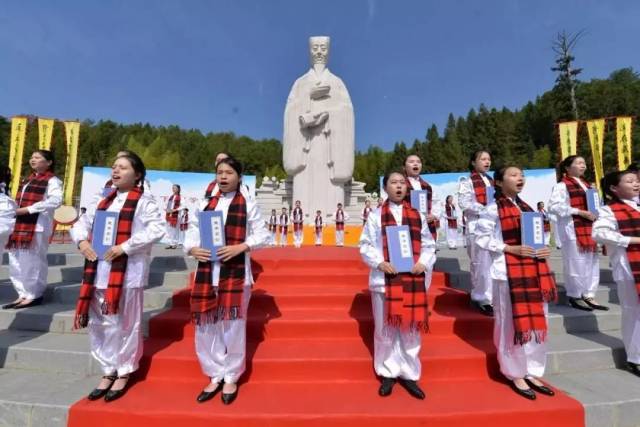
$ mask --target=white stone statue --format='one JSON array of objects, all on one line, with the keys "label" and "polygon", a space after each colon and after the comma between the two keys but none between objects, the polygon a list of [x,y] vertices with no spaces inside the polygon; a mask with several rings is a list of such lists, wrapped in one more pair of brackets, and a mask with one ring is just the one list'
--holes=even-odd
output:
[{"label": "white stone statue", "polygon": [[300,200],[305,214],[311,214],[320,209],[323,215],[335,213],[338,202],[345,204],[344,184],[350,182],[353,174],[355,147],[354,142],[354,117],[353,108],[348,91],[341,79],[330,72],[327,67],[330,43],[329,37],[310,37],[309,42],[312,69],[296,80],[290,92],[286,105],[284,121],[283,152],[284,167],[287,173],[293,177],[293,200]]}]

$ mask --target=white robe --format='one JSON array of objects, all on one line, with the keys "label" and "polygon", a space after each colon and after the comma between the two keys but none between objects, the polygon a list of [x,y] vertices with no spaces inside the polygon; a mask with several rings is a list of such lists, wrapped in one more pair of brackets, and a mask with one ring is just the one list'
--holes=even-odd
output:
[{"label": "white robe", "polygon": [[[540,378],[544,375],[546,363],[546,342],[538,343],[533,340],[523,345],[514,345],[514,330],[510,292],[508,281],[507,268],[504,252],[506,246],[503,241],[497,206],[493,203],[489,205],[477,222],[475,232],[477,236],[476,244],[491,254],[492,262],[489,270],[493,288],[494,330],[493,337],[497,352],[501,373],[510,380],[528,377]],[[545,315],[547,312],[547,304],[544,303]]]},{"label": "white robe", "polygon": [[[470,261],[470,272],[472,289],[471,294],[471,299],[482,304],[491,304],[493,297],[493,283],[488,272],[491,262],[491,257],[489,253],[475,244],[476,237],[475,232],[476,225],[480,216],[485,210],[487,206],[480,204],[476,199],[473,183],[469,177],[463,177],[460,181],[458,193],[458,203],[466,221],[466,245],[467,251]],[[490,187],[490,181],[483,175],[481,175],[486,185]],[[489,201],[489,205],[494,202]]]},{"label": "white robe", "polygon": [[[617,285],[617,290],[622,311],[621,322],[622,335],[628,361],[640,365],[640,301],[626,251],[631,239],[622,235],[619,231],[618,224],[614,214],[608,206],[604,206],[599,209],[599,215],[593,226],[592,235],[597,242],[606,245],[612,270],[613,278]],[[624,201],[635,210],[640,210],[634,201]]]},{"label": "white robe", "polygon": [[[313,68],[296,80],[288,96],[284,117],[283,156],[285,170],[293,179],[293,200],[300,200],[302,205],[311,212],[319,211],[328,212],[339,203],[344,203],[344,185],[351,180],[354,166],[355,137],[353,108],[348,91],[341,79],[334,75],[326,68],[319,75]],[[326,112],[330,115],[328,119],[323,125],[309,128],[301,128],[301,117]],[[330,90],[327,96],[314,100],[309,96],[313,87],[329,86]]]},{"label": "white robe", "polygon": [[3,252],[8,239],[14,228],[15,222],[15,212],[17,208],[17,205],[13,199],[0,190],[0,261],[2,258]]},{"label": "white robe", "polygon": [[[167,219],[166,224],[166,234],[167,240],[170,246],[177,246],[180,241],[180,223],[179,219],[180,215],[178,211],[178,219],[175,226],[171,225]],[[166,212],[170,210],[176,209],[176,200],[173,194],[167,201]]]},{"label": "white robe", "polygon": [[[10,279],[20,298],[33,299],[41,297],[46,289],[48,268],[47,253],[49,245],[49,239],[53,231],[53,213],[62,203],[62,182],[58,177],[53,177],[49,180],[44,196],[42,200],[28,207],[29,213],[39,213],[31,247],[27,249],[13,249],[9,250]],[[27,183],[23,190],[29,188]],[[16,200],[18,207],[21,201]]]},{"label": "white robe", "polygon": [[[557,234],[562,246],[564,278],[564,283],[568,296],[574,298],[595,297],[600,278],[599,257],[597,252],[581,253],[578,249],[572,215],[577,213],[578,209],[571,207],[569,194],[566,186],[563,182],[559,182],[553,187],[551,196],[548,205],[548,211],[556,217]],[[586,192],[587,188],[578,180],[577,182]]]},{"label": "white robe", "polygon": [[[120,245],[128,258],[119,307],[119,312],[115,315],[104,315],[101,309],[109,279],[111,262],[98,260],[94,294],[91,301],[88,328],[91,353],[100,366],[104,375],[116,374],[122,376],[137,371],[143,351],[143,328],[142,321],[144,288],[148,282],[152,246],[163,238],[165,233],[163,217],[160,208],[151,195],[145,192],[138,201],[132,225],[131,237]],[[89,238],[100,198],[95,201],[71,228],[70,235],[76,245]],[[122,192],[117,195],[106,211],[110,212],[120,212],[129,192]]]},{"label": "white robe", "polygon": [[[349,219],[350,217],[343,209],[342,212],[341,218],[338,218],[338,210],[334,215],[334,221],[336,224],[341,223],[346,223]],[[336,246],[344,246],[344,230],[337,230],[337,226],[336,228],[336,235],[335,233]]]},{"label": "white robe", "polygon": [[[359,244],[361,256],[364,262],[370,269],[369,281],[372,303],[372,312],[374,320],[374,368],[377,375],[389,378],[401,378],[411,380],[419,380],[421,373],[421,365],[419,355],[421,344],[421,336],[419,331],[404,331],[398,328],[387,325],[385,321],[385,280],[384,273],[377,268],[380,263],[384,261],[382,241],[381,208],[371,212],[362,232]],[[421,236],[421,251],[418,262],[426,266],[425,277],[425,291],[429,289],[433,267],[436,259],[435,252],[435,243],[428,228],[425,217],[421,214],[422,223]],[[399,225],[402,221],[402,205],[390,204],[390,211]]]},{"label": "white robe", "polygon": [[[279,228],[280,246],[282,246],[283,247],[287,245],[287,238],[289,229],[288,227],[289,223],[289,219],[288,215],[282,214],[279,217]],[[284,228],[287,227],[286,229]]]},{"label": "white robe", "polygon": [[448,219],[454,219],[459,222],[457,215],[457,209],[454,207],[452,207],[452,216],[447,218],[446,213],[446,206],[443,210],[443,222],[445,226],[447,243],[449,249],[455,249],[457,246],[458,237],[458,233],[457,226],[453,228],[449,226]]},{"label": "white robe", "polygon": [[[323,233],[324,223],[321,217],[318,219],[317,215],[313,222],[314,227],[315,239],[315,245],[319,246],[322,245],[323,241]],[[317,228],[319,225],[319,231]]]},{"label": "white robe", "polygon": [[[212,382],[217,383],[223,380],[227,383],[236,383],[245,370],[246,362],[246,323],[247,311],[251,294],[250,287],[253,283],[251,268],[250,251],[265,246],[269,243],[269,233],[261,217],[260,210],[255,200],[245,197],[247,206],[247,236],[245,242],[251,249],[245,253],[245,275],[241,318],[234,320],[224,320],[209,324],[196,325],[195,348],[203,373],[210,378]],[[187,233],[184,245],[184,251],[188,254],[191,249],[200,246],[200,234],[198,216],[198,212],[204,210],[209,201],[203,201],[194,215]],[[222,194],[215,210],[222,212],[225,223],[228,211],[236,192]],[[213,263],[212,276],[212,283],[214,287],[218,287],[221,263],[217,261]]]}]

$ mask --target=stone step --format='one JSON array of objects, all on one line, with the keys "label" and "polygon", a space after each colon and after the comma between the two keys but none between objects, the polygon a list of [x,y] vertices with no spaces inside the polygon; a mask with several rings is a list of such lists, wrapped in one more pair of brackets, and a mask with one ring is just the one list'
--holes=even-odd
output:
[{"label": "stone step", "polygon": [[[75,331],[73,330],[74,316],[74,305],[69,304],[51,303],[50,303],[18,310],[8,309],[0,309],[0,330],[5,329],[46,332],[77,334],[86,334],[86,329]],[[144,335],[147,336],[148,328],[148,320],[152,317],[166,310],[166,308],[149,308],[145,307],[143,314]]]},{"label": "stone step", "polygon": [[549,304],[548,326],[550,335],[563,333],[574,334],[594,332],[602,332],[619,330],[621,323],[621,310],[619,305],[612,304],[609,311],[602,311],[596,310],[589,312],[578,310],[565,305],[559,305]]},{"label": "stone step", "polygon": [[[48,266],[62,266],[66,265],[71,266],[82,266],[84,263],[84,257],[75,250],[70,253],[48,253],[47,256]],[[5,251],[2,257],[2,265],[8,265],[8,253]]]},{"label": "stone step", "polygon": [[637,427],[640,423],[640,378],[624,370],[618,369],[604,369],[602,370],[585,370],[577,372],[547,375],[544,379],[554,386],[564,391],[581,402],[585,409],[586,427]]},{"label": "stone step", "polygon": [[604,332],[593,332],[573,334],[562,333],[552,334],[548,337],[546,374],[555,374],[604,369],[611,369],[624,366],[626,358],[620,330],[613,330]]},{"label": "stone step", "polygon": [[88,377],[82,374],[40,372],[15,369],[0,369],[0,420],[0,425],[5,426],[38,427],[63,427],[67,425],[69,407],[87,394],[98,384],[99,376]]}]

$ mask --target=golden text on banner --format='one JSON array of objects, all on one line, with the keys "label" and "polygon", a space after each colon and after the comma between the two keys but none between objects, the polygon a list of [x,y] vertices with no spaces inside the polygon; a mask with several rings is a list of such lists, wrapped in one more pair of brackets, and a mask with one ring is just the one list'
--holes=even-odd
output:
[{"label": "golden text on banner", "polygon": [[616,137],[618,161],[619,170],[624,170],[630,166],[632,159],[632,117],[616,117]]},{"label": "golden text on banner", "polygon": [[577,141],[578,121],[573,121],[571,122],[558,123],[558,129],[560,140],[561,158],[562,156],[562,160],[570,155],[575,155],[577,152]]},{"label": "golden text on banner", "polygon": [[76,173],[77,156],[79,141],[80,123],[76,121],[65,121],[64,124],[66,136],[67,150],[66,166],[64,180],[64,204],[72,207],[73,195]]},{"label": "golden text on banner", "polygon": [[38,149],[51,150],[51,145],[54,123],[54,119],[38,118],[39,142]]},{"label": "golden text on banner", "polygon": [[600,190],[600,181],[603,176],[603,164],[602,160],[603,150],[603,141],[604,135],[605,119],[597,119],[595,120],[591,120],[586,122],[591,148],[594,167],[594,173],[596,181],[596,185]]},{"label": "golden text on banner", "polygon": [[11,121],[11,129],[9,157],[9,166],[12,172],[11,187],[11,194],[15,199],[17,192],[20,181],[22,165],[27,126],[27,117],[13,117]]}]

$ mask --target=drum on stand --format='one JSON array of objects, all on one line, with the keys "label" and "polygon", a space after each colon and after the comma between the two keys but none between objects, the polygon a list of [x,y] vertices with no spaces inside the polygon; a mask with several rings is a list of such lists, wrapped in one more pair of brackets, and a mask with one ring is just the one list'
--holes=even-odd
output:
[{"label": "drum on stand", "polygon": [[56,242],[61,243],[65,243],[65,234],[68,234],[68,230],[70,229],[72,224],[77,220],[78,216],[78,211],[73,206],[63,205],[54,211],[54,230],[50,238],[51,243],[58,232],[59,236]]}]

